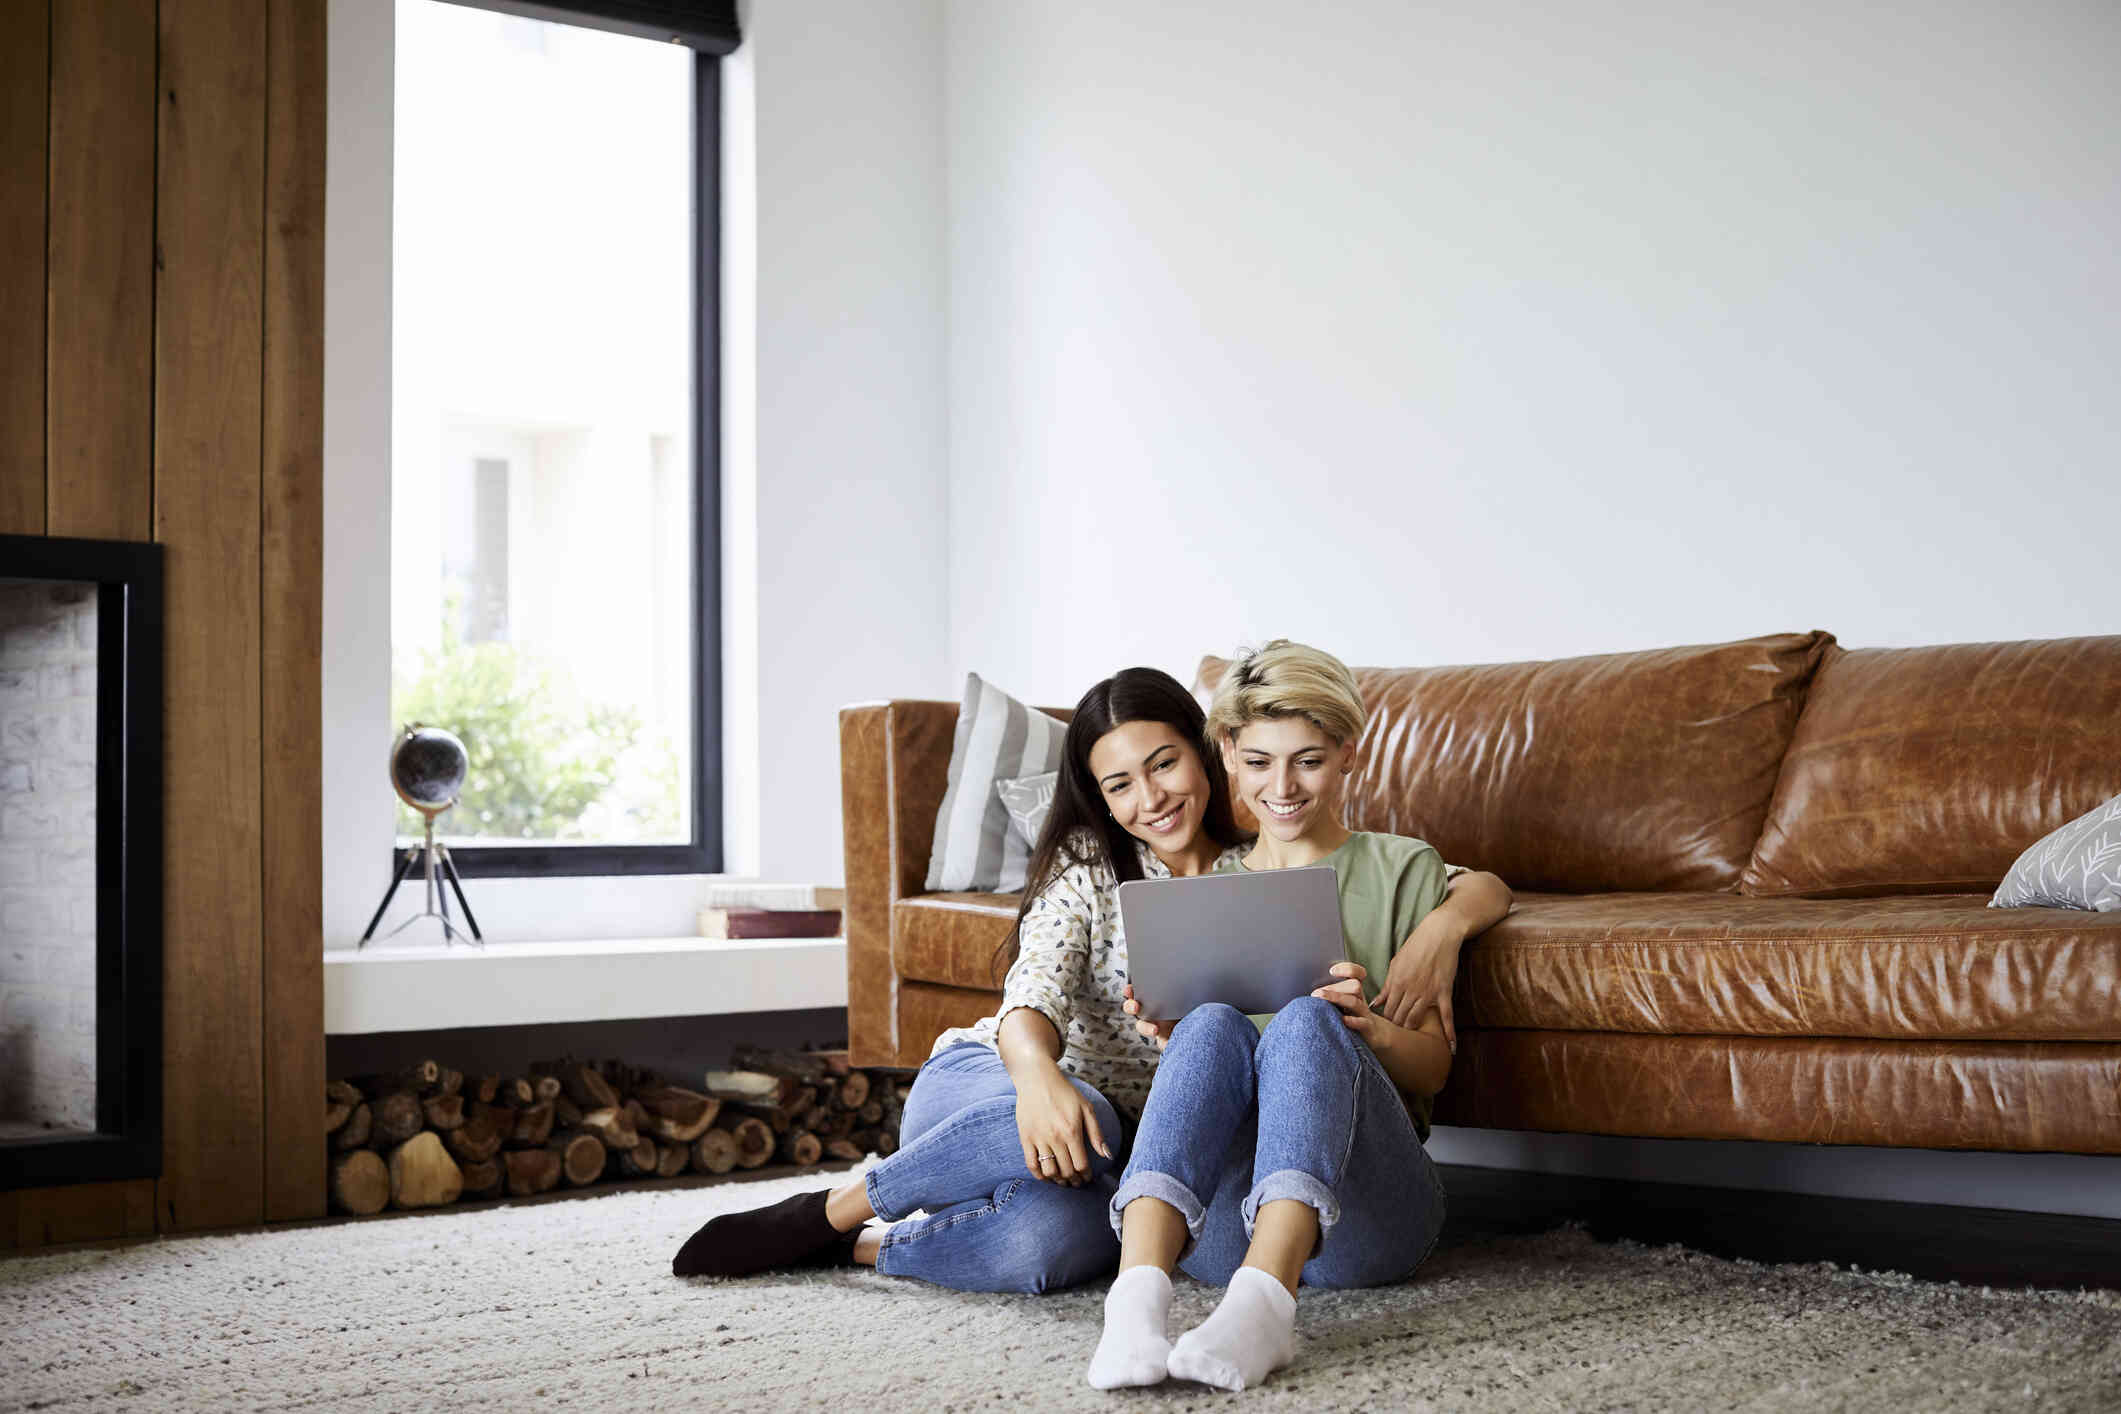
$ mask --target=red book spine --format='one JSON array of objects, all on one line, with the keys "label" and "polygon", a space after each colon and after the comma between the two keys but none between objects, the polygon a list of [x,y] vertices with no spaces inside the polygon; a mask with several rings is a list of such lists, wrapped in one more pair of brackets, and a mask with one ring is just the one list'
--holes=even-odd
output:
[{"label": "red book spine", "polygon": [[840,936],[841,914],[838,910],[814,911],[747,909],[719,910],[722,925],[718,933],[708,935],[732,939],[825,938]]}]

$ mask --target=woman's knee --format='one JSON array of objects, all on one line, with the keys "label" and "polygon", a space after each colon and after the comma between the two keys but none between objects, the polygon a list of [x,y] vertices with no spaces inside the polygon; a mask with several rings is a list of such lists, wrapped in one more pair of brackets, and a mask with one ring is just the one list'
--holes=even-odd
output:
[{"label": "woman's knee", "polygon": [[1071,1077],[1071,1083],[1090,1105],[1096,1117],[1100,1133],[1110,1157],[1098,1153],[1093,1146],[1087,1154],[1094,1174],[1102,1176],[1115,1170],[1124,1162],[1124,1132],[1116,1109],[1102,1093],[1084,1081]]},{"label": "woman's knee", "polygon": [[1095,1184],[1072,1188],[1027,1178],[1013,1181],[996,1194],[997,1213],[1002,1217],[982,1255],[994,1285],[987,1289],[1038,1293],[1070,1287],[1109,1272],[1117,1266],[1119,1247],[1106,1215],[1109,1188]]},{"label": "woman's knee", "polygon": [[1225,1003],[1207,1003],[1195,1008],[1178,1022],[1166,1052],[1164,1063],[1168,1064],[1174,1051],[1181,1054],[1204,1049],[1218,1053],[1229,1051],[1249,1055],[1258,1042],[1258,1029],[1246,1014]]},{"label": "woman's knee", "polygon": [[1278,1011],[1259,1040],[1263,1049],[1295,1044],[1352,1050],[1357,1040],[1339,1008],[1322,998],[1306,996],[1291,1001]]}]

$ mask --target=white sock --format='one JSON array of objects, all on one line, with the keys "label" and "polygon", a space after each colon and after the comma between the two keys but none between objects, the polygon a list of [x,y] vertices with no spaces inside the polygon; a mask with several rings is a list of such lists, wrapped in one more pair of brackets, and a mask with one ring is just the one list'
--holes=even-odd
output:
[{"label": "white sock", "polygon": [[1173,1293],[1169,1274],[1154,1266],[1134,1266],[1117,1274],[1105,1300],[1105,1321],[1102,1337],[1089,1365],[1087,1376],[1090,1386],[1101,1390],[1158,1384],[1166,1378],[1166,1361],[1172,1349],[1165,1330]]},{"label": "white sock", "polygon": [[1202,1324],[1183,1335],[1170,1351],[1168,1374],[1233,1391],[1258,1386],[1271,1372],[1291,1360],[1295,1349],[1295,1299],[1275,1276],[1257,1268],[1241,1267],[1233,1275],[1221,1303]]}]

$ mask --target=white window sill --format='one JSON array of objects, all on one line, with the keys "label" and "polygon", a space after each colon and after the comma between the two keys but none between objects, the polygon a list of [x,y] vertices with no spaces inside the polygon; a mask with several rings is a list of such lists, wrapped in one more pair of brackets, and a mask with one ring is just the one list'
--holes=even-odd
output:
[{"label": "white window sill", "polygon": [[846,1005],[845,939],[712,940],[693,937],[565,942],[492,942],[480,946],[371,946],[361,950],[334,949],[325,954],[325,1030],[328,1035],[809,1009]]}]

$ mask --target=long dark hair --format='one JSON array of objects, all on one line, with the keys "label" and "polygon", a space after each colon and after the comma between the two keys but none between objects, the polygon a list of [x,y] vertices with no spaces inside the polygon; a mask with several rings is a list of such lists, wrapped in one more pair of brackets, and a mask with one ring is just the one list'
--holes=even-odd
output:
[{"label": "long dark hair", "polygon": [[1227,847],[1242,839],[1234,822],[1230,792],[1220,756],[1204,739],[1205,713],[1178,680],[1155,668],[1132,666],[1098,682],[1083,695],[1066,730],[1053,803],[1029,859],[1026,884],[1015,925],[997,951],[991,969],[998,979],[1017,957],[1023,920],[1042,891],[1069,865],[1109,862],[1119,882],[1143,877],[1134,837],[1121,827],[1106,808],[1089,763],[1090,750],[1106,733],[1127,722],[1150,721],[1171,725],[1198,754],[1211,791],[1201,827],[1219,845]]}]

